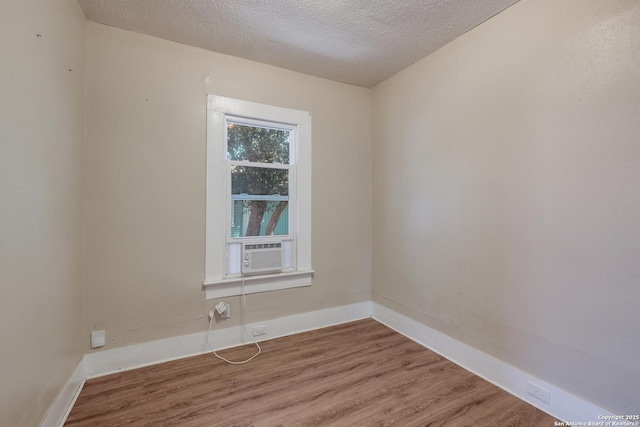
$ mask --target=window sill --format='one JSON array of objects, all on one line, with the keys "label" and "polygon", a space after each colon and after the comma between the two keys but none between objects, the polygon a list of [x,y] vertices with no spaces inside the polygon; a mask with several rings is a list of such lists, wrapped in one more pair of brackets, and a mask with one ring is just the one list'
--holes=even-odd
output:
[{"label": "window sill", "polygon": [[[311,279],[315,270],[307,270],[264,275],[248,276],[244,278],[244,288],[245,294],[250,294],[291,288],[311,286]],[[205,299],[210,299],[241,295],[242,293],[242,277],[228,278],[216,281],[205,281],[203,285],[205,289]]]}]

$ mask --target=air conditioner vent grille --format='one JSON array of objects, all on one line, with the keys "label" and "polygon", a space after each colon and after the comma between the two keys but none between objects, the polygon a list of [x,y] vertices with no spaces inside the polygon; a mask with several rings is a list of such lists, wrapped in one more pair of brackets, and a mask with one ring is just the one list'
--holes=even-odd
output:
[{"label": "air conditioner vent grille", "polygon": [[282,242],[275,243],[243,244],[243,251],[242,270],[243,274],[257,274],[270,273],[282,271]]}]

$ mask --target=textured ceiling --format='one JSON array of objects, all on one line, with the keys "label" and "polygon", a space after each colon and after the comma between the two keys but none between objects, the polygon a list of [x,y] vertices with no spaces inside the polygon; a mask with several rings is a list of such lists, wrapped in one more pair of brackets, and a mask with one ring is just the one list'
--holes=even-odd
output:
[{"label": "textured ceiling", "polygon": [[470,29],[515,3],[517,0],[211,0],[78,0],[88,20],[198,47],[313,75],[369,88],[419,60]]}]

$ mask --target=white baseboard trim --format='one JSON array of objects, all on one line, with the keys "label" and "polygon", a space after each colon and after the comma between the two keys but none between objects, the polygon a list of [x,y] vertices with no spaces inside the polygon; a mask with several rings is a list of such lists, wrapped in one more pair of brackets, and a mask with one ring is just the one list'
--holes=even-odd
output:
[{"label": "white baseboard trim", "polygon": [[[598,416],[615,416],[613,414],[533,376],[379,304],[368,301],[359,303],[309,312],[253,323],[246,326],[248,333],[257,325],[267,325],[267,334],[259,337],[261,341],[371,317],[411,339],[443,356],[462,367],[562,421],[572,423],[601,421]],[[41,427],[62,427],[86,379],[210,352],[205,342],[206,332],[201,332],[118,348],[85,355],[56,400]],[[210,341],[215,350],[238,346],[250,342],[243,334],[240,326],[211,330]],[[526,394],[526,381],[531,381],[551,392],[551,402],[547,405]]]},{"label": "white baseboard trim", "polygon": [[[98,352],[87,354],[84,359],[86,378],[92,378],[112,373],[146,366],[205,353],[210,351],[205,342],[206,332],[175,337]],[[267,324],[267,334],[257,337],[257,341],[269,340],[274,338],[370,317],[371,313],[371,301],[358,303],[325,309],[247,324],[246,329],[250,334],[254,326]],[[252,343],[242,332],[241,326],[227,328],[212,330],[209,339],[213,348],[217,350]]]},{"label": "white baseboard trim", "polygon": [[[554,386],[506,363],[437,331],[377,303],[372,302],[372,317],[376,320],[435,352],[471,372],[501,388],[509,393],[566,423],[590,422],[602,422],[602,416],[613,416],[614,414]],[[526,387],[528,380],[551,392],[550,405],[540,401],[527,394]]]},{"label": "white baseboard trim", "polygon": [[78,365],[58,396],[56,400],[50,409],[41,427],[62,427],[85,382],[85,374],[84,357]]},{"label": "white baseboard trim", "polygon": [[[84,384],[85,380],[113,373],[210,352],[205,342],[206,332],[175,337],[87,354],[83,358],[56,400],[41,427],[62,427],[68,416]],[[267,334],[260,336],[257,342],[371,317],[371,301],[363,302],[304,313],[248,324],[247,331],[252,331],[253,326],[267,324]],[[246,344],[248,339],[243,336],[241,326],[211,330],[210,343],[217,350]]]}]

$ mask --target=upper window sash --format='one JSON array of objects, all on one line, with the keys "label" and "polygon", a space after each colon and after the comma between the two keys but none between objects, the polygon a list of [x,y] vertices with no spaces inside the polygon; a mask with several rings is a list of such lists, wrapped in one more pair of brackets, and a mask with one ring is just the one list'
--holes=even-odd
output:
[{"label": "upper window sash", "polygon": [[[297,150],[296,152],[298,126],[294,124],[281,123],[243,117],[232,116],[227,114],[225,117],[225,147],[226,159],[230,161],[247,163],[254,163],[280,165],[295,165],[297,162]],[[229,131],[235,125],[240,126],[264,129],[268,131],[272,131],[276,133],[283,132],[288,134],[288,151],[285,159],[280,159],[286,161],[253,161],[246,159],[234,159],[230,152],[229,141]]]}]

